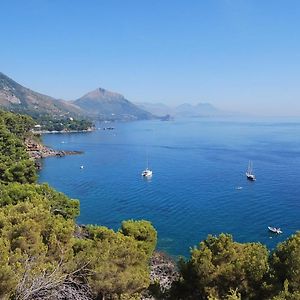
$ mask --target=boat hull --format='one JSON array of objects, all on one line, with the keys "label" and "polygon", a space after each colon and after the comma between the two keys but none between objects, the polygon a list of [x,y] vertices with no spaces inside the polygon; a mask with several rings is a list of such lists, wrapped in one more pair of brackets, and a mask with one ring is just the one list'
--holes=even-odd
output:
[{"label": "boat hull", "polygon": [[273,233],[277,234],[281,234],[283,232],[279,229],[281,228],[277,228],[268,226],[268,230],[272,232]]},{"label": "boat hull", "polygon": [[141,175],[144,177],[151,177],[153,173],[151,170],[147,169],[148,170],[143,171]]},{"label": "boat hull", "polygon": [[251,181],[255,181],[256,179],[254,175],[252,174],[250,174],[246,173],[246,175],[247,179]]}]

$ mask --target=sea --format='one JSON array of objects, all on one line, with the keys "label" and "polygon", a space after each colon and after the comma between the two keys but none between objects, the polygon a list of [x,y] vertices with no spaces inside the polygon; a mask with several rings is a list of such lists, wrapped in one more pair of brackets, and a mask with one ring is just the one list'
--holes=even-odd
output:
[{"label": "sea", "polygon": [[[173,257],[182,256],[188,257],[191,249],[210,234],[230,233],[237,242],[259,242],[265,244],[271,251],[278,244],[300,229],[300,119],[237,119],[193,118],[195,119],[179,119],[164,122],[157,120],[122,123],[99,123],[95,131],[87,133],[51,134],[42,135],[45,144],[56,149],[84,151],[84,154],[48,158],[44,159],[42,169],[39,173],[39,182],[46,182],[70,197],[80,200],[80,215],[76,221],[80,224],[96,224],[119,230],[122,220],[149,220],[158,231],[158,242],[157,249],[166,252]],[[245,174],[249,161],[253,161],[253,167],[257,180],[253,182],[247,180]],[[141,173],[148,165],[153,171],[153,176],[148,179],[142,177]],[[268,226],[280,227],[284,234],[276,235],[268,231]]]}]

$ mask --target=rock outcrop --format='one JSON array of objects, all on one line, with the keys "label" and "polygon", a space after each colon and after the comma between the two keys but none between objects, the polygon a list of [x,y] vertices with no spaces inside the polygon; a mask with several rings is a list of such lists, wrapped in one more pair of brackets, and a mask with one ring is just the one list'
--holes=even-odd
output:
[{"label": "rock outcrop", "polygon": [[36,164],[36,166],[39,170],[41,168],[41,164],[39,160],[43,158],[54,156],[58,157],[62,157],[68,155],[72,155],[81,154],[84,152],[80,151],[73,151],[55,150],[51,148],[44,145],[40,142],[31,138],[29,138],[25,140],[25,146],[28,154],[31,159],[35,160]]}]

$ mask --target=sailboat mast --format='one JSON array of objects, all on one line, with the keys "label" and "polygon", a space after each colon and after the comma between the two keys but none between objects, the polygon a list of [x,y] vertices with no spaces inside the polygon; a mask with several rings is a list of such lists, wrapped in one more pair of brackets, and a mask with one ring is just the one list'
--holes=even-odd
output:
[{"label": "sailboat mast", "polygon": [[248,168],[248,172],[251,176],[253,173],[253,162],[251,161],[249,161]]},{"label": "sailboat mast", "polygon": [[146,155],[146,167],[148,170],[149,166],[149,155],[148,150],[147,148]]}]

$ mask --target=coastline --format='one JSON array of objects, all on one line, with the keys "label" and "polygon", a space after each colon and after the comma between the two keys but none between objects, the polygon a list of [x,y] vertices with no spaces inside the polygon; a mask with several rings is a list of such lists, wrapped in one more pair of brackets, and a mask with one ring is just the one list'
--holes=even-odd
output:
[{"label": "coastline", "polygon": [[[83,151],[74,150],[70,151],[64,150],[56,150],[45,145],[44,145],[42,141],[38,141],[34,138],[27,138],[24,142],[26,149],[30,159],[34,160],[36,165],[37,169],[41,169],[41,164],[39,161],[40,159],[50,157],[63,157],[67,155],[76,155],[83,154]],[[31,133],[35,136],[40,136],[44,134],[57,134],[80,133],[88,133],[97,130],[93,127],[94,128],[89,128],[85,130],[72,130],[52,131],[42,130],[38,131],[32,130]]]},{"label": "coastline", "polygon": [[[149,263],[149,270],[150,286],[141,294],[141,300],[153,300],[157,299],[156,294],[163,295],[168,293],[171,288],[173,283],[178,280],[179,276],[176,260],[169,255],[169,254],[156,249],[153,253]],[[41,159],[49,157],[62,157],[68,155],[82,154],[82,151],[72,151],[56,150],[44,145],[42,141],[38,141],[34,139],[27,139],[25,142],[26,148],[29,155],[35,162],[37,168],[42,169]],[[34,132],[36,136],[44,134],[58,134],[87,132],[91,132],[96,129],[91,130],[73,131],[44,131]],[[73,236],[82,239],[86,239],[88,236],[85,230],[85,225],[81,225],[77,223],[76,226],[76,230]],[[102,128],[105,129],[115,129],[113,128]]]},{"label": "coastline", "polygon": [[85,133],[92,132],[96,130],[95,128],[87,128],[89,129],[81,130],[70,130],[54,131],[49,131],[45,130],[35,131],[35,130],[31,132],[35,135],[50,134],[60,134],[77,133]]},{"label": "coastline", "polygon": [[40,161],[41,159],[49,157],[63,157],[67,155],[76,155],[83,154],[83,151],[76,151],[56,150],[51,148],[47,146],[43,145],[43,143],[39,141],[37,141],[31,138],[27,138],[24,143],[26,148],[26,150],[30,158],[31,159],[35,161],[36,169],[40,170],[42,165]]}]

